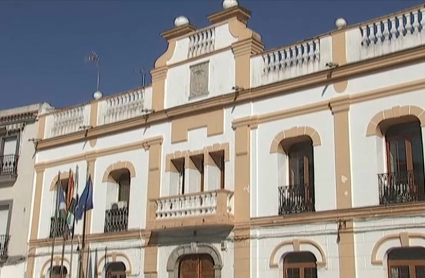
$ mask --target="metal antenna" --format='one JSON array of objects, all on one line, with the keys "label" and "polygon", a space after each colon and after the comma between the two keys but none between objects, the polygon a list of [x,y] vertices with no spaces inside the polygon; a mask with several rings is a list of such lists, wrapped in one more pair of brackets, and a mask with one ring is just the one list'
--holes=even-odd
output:
[{"label": "metal antenna", "polygon": [[93,51],[91,52],[93,53],[88,56],[88,61],[93,62],[96,64],[97,72],[97,91],[99,91],[100,87],[100,69],[99,64],[100,60],[100,56],[99,56]]}]

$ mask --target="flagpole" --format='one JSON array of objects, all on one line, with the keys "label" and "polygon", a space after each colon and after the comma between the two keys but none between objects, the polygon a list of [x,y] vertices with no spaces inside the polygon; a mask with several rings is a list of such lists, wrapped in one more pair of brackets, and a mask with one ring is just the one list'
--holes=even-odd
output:
[{"label": "flagpole", "polygon": [[[74,210],[73,213],[74,214],[72,228],[71,234],[72,232],[71,241],[71,246],[70,263],[70,272],[69,277],[73,278],[72,277],[72,272],[73,254],[73,244],[75,229],[75,207],[72,209]],[[75,179],[74,183],[76,183],[76,187],[75,190],[78,197],[78,188],[79,180],[78,182],[79,177],[78,172],[79,168],[77,164],[76,169]],[[78,198],[74,201],[77,202],[78,202]]]},{"label": "flagpole", "polygon": [[55,215],[53,223],[53,232],[52,247],[50,263],[49,277],[51,278],[52,276],[53,263],[54,253],[55,240],[57,228],[58,206],[59,208],[59,188],[58,188],[60,185],[60,171],[58,171],[58,177],[56,191],[56,200]]},{"label": "flagpole", "polygon": [[[84,209],[83,214],[83,228],[82,243],[82,247],[80,250],[80,270],[79,277],[81,278],[83,275],[83,256],[85,248],[85,242],[86,224],[86,209]],[[89,177],[89,161],[87,161],[86,178],[87,181]],[[88,195],[87,193],[86,199],[84,204],[88,203],[87,202]]]}]

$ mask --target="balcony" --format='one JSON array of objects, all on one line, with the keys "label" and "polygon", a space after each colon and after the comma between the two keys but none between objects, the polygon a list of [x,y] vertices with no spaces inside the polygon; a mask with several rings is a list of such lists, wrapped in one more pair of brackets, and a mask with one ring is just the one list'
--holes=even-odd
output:
[{"label": "balcony", "polygon": [[405,203],[422,201],[425,200],[424,195],[424,176],[422,172],[408,171],[404,172],[400,172],[386,173],[378,174],[379,192],[379,201],[380,205],[385,205]]},{"label": "balcony", "polygon": [[314,192],[313,187],[308,184],[303,184],[299,185],[294,185],[282,186],[278,188],[279,196],[279,215],[298,214],[296,213],[315,212],[314,197]]},{"label": "balcony", "polygon": [[10,238],[10,236],[8,235],[0,235],[0,261],[6,259],[8,256],[8,246]]},{"label": "balcony", "polygon": [[1,185],[8,184],[13,184],[16,180],[17,176],[18,160],[19,156],[17,155],[3,155],[1,156],[0,157],[0,183]]},{"label": "balcony", "polygon": [[58,237],[63,237],[64,235],[65,229],[67,225],[66,220],[61,218],[59,218],[51,217],[50,225],[50,229],[49,238]]},{"label": "balcony", "polygon": [[214,191],[181,195],[179,196],[164,197],[154,200],[149,200],[155,212],[155,216],[152,225],[155,229],[179,228],[201,226],[233,226],[233,192],[225,190],[217,190],[219,191]]},{"label": "balcony", "polygon": [[105,233],[109,233],[127,231],[128,227],[128,215],[129,211],[127,207],[123,207],[125,208],[116,208],[108,210],[105,211],[105,218],[104,231]]}]

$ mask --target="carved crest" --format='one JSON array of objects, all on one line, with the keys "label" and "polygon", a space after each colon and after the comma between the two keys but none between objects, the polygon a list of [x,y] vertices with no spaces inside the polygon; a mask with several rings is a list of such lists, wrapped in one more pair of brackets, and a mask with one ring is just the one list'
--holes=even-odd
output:
[{"label": "carved crest", "polygon": [[205,63],[198,64],[191,67],[190,68],[191,73],[190,80],[190,93],[189,97],[195,97],[203,95],[208,94],[209,72],[209,62],[203,62]]}]

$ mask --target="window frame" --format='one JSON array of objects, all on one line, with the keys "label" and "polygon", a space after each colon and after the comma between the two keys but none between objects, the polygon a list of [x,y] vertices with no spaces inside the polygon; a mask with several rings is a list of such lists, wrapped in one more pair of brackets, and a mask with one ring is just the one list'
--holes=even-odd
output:
[{"label": "window frame", "polygon": [[13,200],[11,199],[9,200],[4,200],[0,201],[0,208],[5,207],[7,207],[8,213],[8,217],[6,227],[6,234],[4,235],[10,235],[10,227],[12,215],[13,205]]},{"label": "window frame", "polygon": [[417,266],[421,266],[425,267],[425,260],[388,260],[388,278],[391,278],[391,271],[393,267],[408,267],[409,269],[409,278],[418,278],[420,277],[416,277],[416,268]]},{"label": "window frame", "polygon": [[15,138],[16,142],[16,145],[14,154],[16,157],[19,153],[20,141],[20,132],[11,132],[13,133],[8,133],[1,135],[0,136],[0,156],[4,156],[4,150],[5,142],[8,140],[14,140],[11,138]]}]

